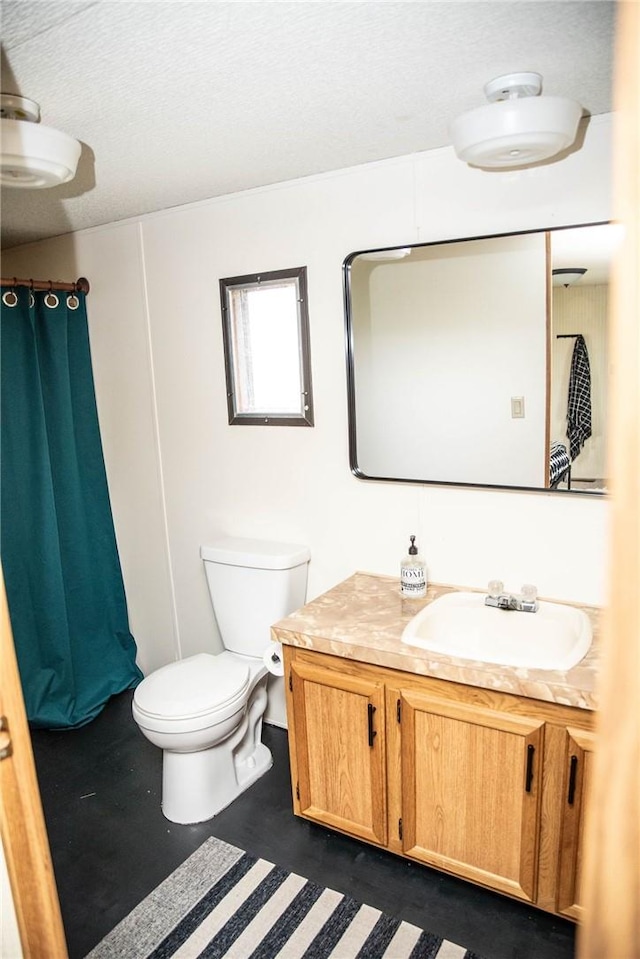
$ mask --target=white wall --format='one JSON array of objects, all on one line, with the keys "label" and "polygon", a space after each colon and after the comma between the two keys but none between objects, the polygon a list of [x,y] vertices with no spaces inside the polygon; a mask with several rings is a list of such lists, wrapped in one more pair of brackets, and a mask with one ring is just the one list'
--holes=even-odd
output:
[{"label": "white wall", "polygon": [[[609,219],[610,213],[610,116],[592,119],[582,148],[562,161],[519,172],[487,173],[462,165],[448,148],[204,202],[22,248],[5,255],[4,273],[41,278],[88,276],[93,287],[88,301],[98,403],[114,513],[132,623],[143,670],[215,645],[215,627],[199,552],[199,545],[222,533],[308,542],[312,552],[308,596],[313,597],[359,569],[396,575],[410,533],[417,534],[432,580],[480,587],[497,576],[511,589],[535,581],[543,595],[595,603],[604,601],[607,502],[597,498],[375,483],[358,480],[349,472],[341,263],[352,250]],[[310,328],[316,424],[315,428],[230,427],[227,422],[218,278],[301,265],[308,267]]]}]

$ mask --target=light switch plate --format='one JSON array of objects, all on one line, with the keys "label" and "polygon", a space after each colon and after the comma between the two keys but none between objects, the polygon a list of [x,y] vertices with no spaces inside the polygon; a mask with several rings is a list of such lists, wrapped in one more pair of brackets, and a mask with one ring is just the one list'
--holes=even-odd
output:
[{"label": "light switch plate", "polygon": [[512,418],[524,418],[525,414],[525,402],[523,396],[515,396],[511,398],[511,414]]}]

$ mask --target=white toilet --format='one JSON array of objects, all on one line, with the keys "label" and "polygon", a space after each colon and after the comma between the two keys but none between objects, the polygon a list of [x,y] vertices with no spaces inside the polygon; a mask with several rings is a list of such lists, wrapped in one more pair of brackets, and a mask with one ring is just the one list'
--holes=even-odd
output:
[{"label": "white toilet", "polygon": [[270,642],[270,626],[304,604],[310,552],[305,546],[248,539],[224,538],[201,548],[211,599],[225,650],[217,655],[201,653],[170,664],[148,675],[136,688],[133,700],[133,716],[146,738],[163,749],[162,811],[168,820],[184,824],[200,822],[215,816],[272,766],[271,752],[261,741],[262,721],[267,703],[267,671],[262,658]]}]

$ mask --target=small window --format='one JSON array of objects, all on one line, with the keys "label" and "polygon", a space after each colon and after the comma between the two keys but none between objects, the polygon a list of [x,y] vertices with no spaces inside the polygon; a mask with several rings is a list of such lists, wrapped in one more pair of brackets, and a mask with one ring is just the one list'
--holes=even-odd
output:
[{"label": "small window", "polygon": [[306,267],[223,279],[220,282],[229,424],[306,426],[314,426],[310,359],[307,299]]}]

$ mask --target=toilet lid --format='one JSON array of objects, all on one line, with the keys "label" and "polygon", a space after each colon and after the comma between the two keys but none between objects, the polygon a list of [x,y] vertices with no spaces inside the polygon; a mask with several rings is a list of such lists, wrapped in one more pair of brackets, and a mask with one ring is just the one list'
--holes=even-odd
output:
[{"label": "toilet lid", "polygon": [[249,684],[250,671],[247,665],[235,659],[207,654],[198,654],[162,667],[145,678],[134,693],[136,706],[149,715],[170,719],[191,718],[215,711],[237,700],[241,700]]}]

